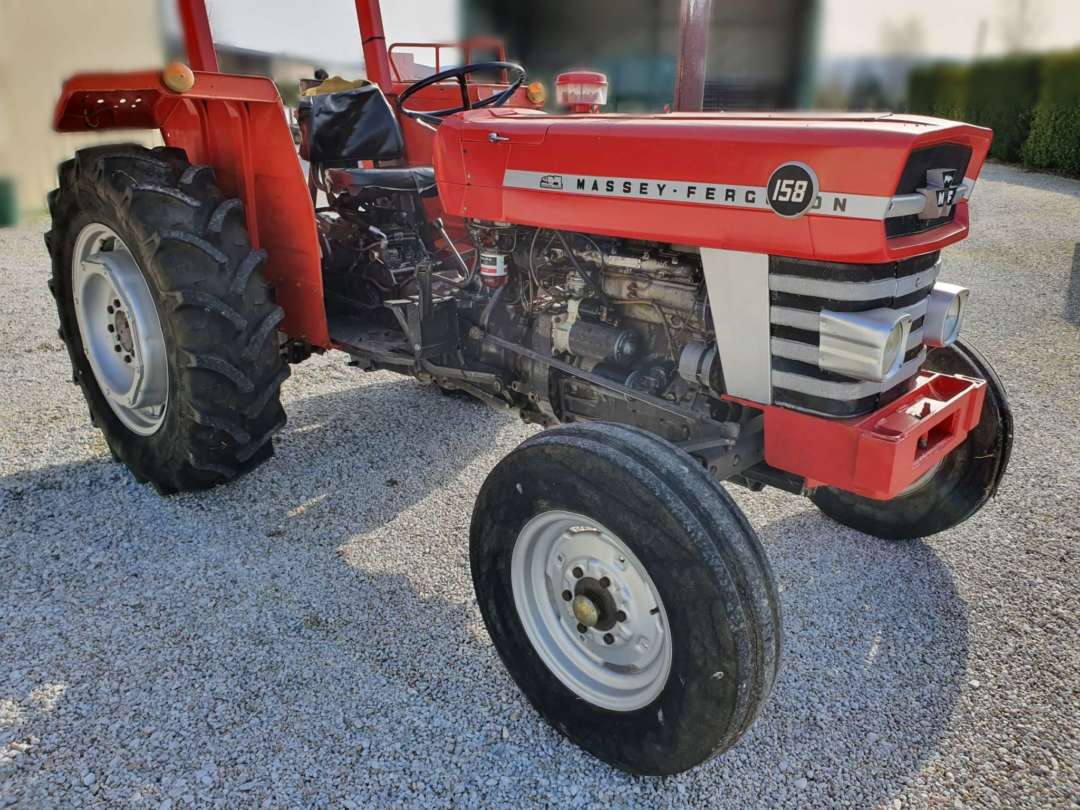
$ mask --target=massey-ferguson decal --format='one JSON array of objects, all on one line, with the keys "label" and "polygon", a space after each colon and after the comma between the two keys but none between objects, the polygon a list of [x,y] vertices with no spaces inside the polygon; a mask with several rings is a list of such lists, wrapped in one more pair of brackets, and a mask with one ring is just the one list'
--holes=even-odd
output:
[{"label": "massey-ferguson decal", "polygon": [[868,219],[884,219],[892,201],[892,197],[853,194],[820,190],[817,178],[812,169],[804,163],[791,162],[780,165],[773,173],[767,186],[748,186],[701,181],[663,180],[643,178],[564,174],[506,169],[503,182],[504,187],[571,194],[667,201],[716,206],[771,210],[784,218],[796,218],[805,214]]}]

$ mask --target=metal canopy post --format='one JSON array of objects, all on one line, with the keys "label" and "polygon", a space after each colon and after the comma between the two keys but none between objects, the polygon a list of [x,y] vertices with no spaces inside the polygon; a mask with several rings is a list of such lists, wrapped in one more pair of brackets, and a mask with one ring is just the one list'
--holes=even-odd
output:
[{"label": "metal canopy post", "polygon": [[708,52],[712,0],[681,0],[679,47],[673,109],[677,111],[701,111],[703,104]]},{"label": "metal canopy post", "polygon": [[206,7],[206,0],[177,0],[177,6],[184,34],[187,55],[190,67],[195,71],[210,72],[219,72],[219,66],[214,48],[213,39]]},{"label": "metal canopy post", "polygon": [[355,0],[364,57],[366,78],[378,85],[385,93],[391,92],[390,68],[379,0]]}]

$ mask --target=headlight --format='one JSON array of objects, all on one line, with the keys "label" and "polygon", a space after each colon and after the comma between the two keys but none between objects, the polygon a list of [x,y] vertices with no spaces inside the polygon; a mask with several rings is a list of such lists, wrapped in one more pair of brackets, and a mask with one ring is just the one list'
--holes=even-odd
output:
[{"label": "headlight", "polygon": [[909,332],[908,328],[910,321],[906,323],[902,321],[895,324],[889,334],[886,344],[882,362],[882,379],[887,378],[893,374],[901,364],[907,336]]},{"label": "headlight", "polygon": [[902,365],[911,325],[911,315],[887,308],[882,308],[864,312],[852,313],[821,310],[819,325],[819,368],[863,380],[882,382],[893,376]]},{"label": "headlight", "polygon": [[923,342],[930,347],[941,347],[951,345],[958,337],[961,328],[969,290],[961,286],[938,281],[934,286],[928,299],[926,316],[924,322],[924,333]]}]

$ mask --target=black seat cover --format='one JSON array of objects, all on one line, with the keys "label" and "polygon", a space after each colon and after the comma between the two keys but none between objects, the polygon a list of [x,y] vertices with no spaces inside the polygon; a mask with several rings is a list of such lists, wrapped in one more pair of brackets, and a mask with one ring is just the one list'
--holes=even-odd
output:
[{"label": "black seat cover", "polygon": [[368,84],[354,89],[302,97],[298,108],[298,121],[301,134],[301,156],[313,162],[327,164],[355,163],[361,160],[393,160],[401,157],[404,147],[403,137],[396,118],[384,95],[377,85]]},{"label": "black seat cover", "polygon": [[333,190],[340,193],[346,191],[355,196],[366,189],[377,189],[387,191],[410,191],[425,196],[433,196],[436,192],[435,176],[433,167],[416,166],[397,168],[354,168],[329,170],[329,174]]}]

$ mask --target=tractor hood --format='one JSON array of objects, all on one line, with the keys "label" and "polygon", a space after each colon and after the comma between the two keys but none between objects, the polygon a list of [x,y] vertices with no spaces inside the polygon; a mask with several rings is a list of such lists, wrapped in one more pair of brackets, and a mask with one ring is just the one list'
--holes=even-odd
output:
[{"label": "tractor hood", "polygon": [[835,261],[884,262],[932,251],[963,238],[968,231],[968,201],[992,138],[991,130],[937,119],[893,114],[771,114],[551,115],[531,110],[505,108],[465,112],[447,119],[440,128],[433,153],[439,192],[448,215],[683,244]]}]

